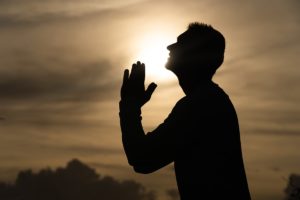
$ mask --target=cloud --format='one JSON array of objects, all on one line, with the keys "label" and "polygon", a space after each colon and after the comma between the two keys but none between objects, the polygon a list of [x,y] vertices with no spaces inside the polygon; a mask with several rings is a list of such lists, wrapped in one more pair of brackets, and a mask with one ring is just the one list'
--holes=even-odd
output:
[{"label": "cloud", "polygon": [[10,1],[4,0],[0,2],[0,27],[6,27],[18,25],[27,26],[33,25],[37,25],[42,23],[53,22],[63,20],[76,20],[95,16],[99,16],[107,14],[121,9],[125,7],[140,3],[142,0],[127,0],[123,1],[113,0],[109,1],[105,0],[97,1],[89,0],[85,1],[81,0],[69,1],[62,1],[58,0],[50,1],[44,1],[42,2],[34,0],[28,0],[24,1],[16,0]]},{"label": "cloud", "polygon": [[103,169],[108,169],[112,170],[110,169],[117,170],[128,170],[128,166],[117,164],[110,164],[95,162],[90,162],[89,165],[98,169],[98,168]]},{"label": "cloud", "polygon": [[285,199],[292,200],[296,200],[300,198],[300,175],[296,174],[291,174],[288,181],[287,186],[284,191],[286,196]]},{"label": "cloud", "polygon": [[[119,88],[122,75],[122,67],[129,66],[135,52],[136,41],[139,36],[157,31],[171,30],[175,40],[177,35],[183,32],[190,21],[201,21],[209,23],[224,33],[227,40],[227,46],[224,65],[217,74],[216,82],[227,91],[238,111],[246,166],[250,172],[253,168],[261,170],[259,179],[250,180],[253,190],[262,191],[254,197],[264,199],[264,195],[279,195],[278,179],[273,178],[266,184],[266,169],[260,166],[278,166],[284,172],[299,167],[299,152],[294,150],[299,146],[299,68],[299,24],[300,20],[298,0],[273,0],[271,6],[269,1],[254,0],[245,3],[234,0],[228,0],[225,4],[219,0],[203,1],[155,0],[147,1],[118,1],[108,0],[104,1],[84,0],[48,1],[26,0],[2,0],[0,4],[0,27],[1,31],[0,66],[0,139],[1,139],[3,167],[28,166],[30,162],[39,167],[50,158],[59,162],[69,156],[83,156],[91,161],[98,160],[98,152],[106,162],[97,165],[104,170],[121,169],[126,160],[113,164],[107,163],[119,156],[122,143],[115,142],[119,132],[118,115]],[[150,102],[143,111],[143,121],[145,128],[151,130],[164,119],[176,98],[180,96],[177,92],[167,93],[175,88],[173,83],[168,86],[160,85]],[[273,192],[267,192],[271,187]]]},{"label": "cloud", "polygon": [[[81,65],[69,63],[54,63],[45,59],[43,67],[42,63],[37,63],[32,60],[28,60],[26,61],[16,63],[12,67],[18,72],[14,73],[9,72],[7,73],[0,73],[1,78],[0,83],[0,97],[3,101],[4,99],[13,100],[24,100],[28,99],[32,100],[36,99],[53,100],[53,99],[60,100],[72,100],[74,101],[83,99],[87,101],[89,100],[105,98],[110,95],[113,89],[116,85],[116,79],[112,78],[108,78],[110,71],[112,67],[110,63],[101,60],[99,63],[82,63]],[[50,68],[51,63],[60,66],[60,69]]]},{"label": "cloud", "polygon": [[0,198],[8,200],[19,198],[26,200],[44,199],[45,200],[51,199],[66,200],[83,200],[87,199],[92,200],[101,199],[120,200],[118,199],[131,200],[155,200],[156,198],[154,191],[149,191],[142,185],[136,181],[130,180],[119,181],[110,176],[102,176],[96,173],[96,171],[85,164],[76,159],[74,159],[69,162],[65,168],[60,167],[54,170],[48,168],[39,170],[41,171],[35,173],[30,170],[20,171],[14,184],[10,185],[4,183],[0,183]]},{"label": "cloud", "polygon": [[[117,155],[124,154],[123,151],[123,149],[119,148],[100,147],[96,146],[91,146],[69,145],[71,146],[66,146],[56,147],[59,148],[65,152],[69,151],[72,152],[78,152],[78,154],[87,155],[108,155],[106,156],[113,155]],[[97,166],[99,165],[98,163]]]},{"label": "cloud", "polygon": [[171,200],[179,200],[180,198],[178,191],[178,189],[170,189],[166,191],[167,194]]},{"label": "cloud", "polygon": [[[104,102],[116,101],[119,95],[120,77],[111,75],[114,71],[112,65],[104,60],[97,63],[84,63],[80,64],[62,63],[60,69],[48,66],[52,64],[45,61],[45,66],[33,62],[31,63],[16,65],[12,67],[15,71],[11,70],[8,72],[0,72],[0,99],[2,105],[0,109],[1,122],[14,126],[24,124],[30,124],[37,127],[62,126],[71,126],[73,127],[83,125],[96,126],[110,126],[102,123],[100,113],[108,113],[107,109],[113,107]],[[117,107],[117,101],[110,104],[115,104]]]},{"label": "cloud", "polygon": [[[299,118],[300,111],[297,106],[300,96],[298,92],[299,88],[299,71],[296,66],[300,65],[298,57],[300,49],[299,36],[300,32],[299,25],[300,14],[296,11],[299,6],[299,2],[293,1],[287,1],[285,5],[280,1],[274,1],[270,7],[268,1],[255,1],[244,4],[231,1],[226,4],[216,5],[216,12],[225,19],[220,27],[224,32],[227,39],[227,46],[224,65],[217,74],[216,78],[227,92],[236,106],[242,131],[242,134],[265,134],[270,136],[273,134],[293,137],[299,135],[299,126],[297,122]],[[232,8],[237,12],[227,12]]]}]

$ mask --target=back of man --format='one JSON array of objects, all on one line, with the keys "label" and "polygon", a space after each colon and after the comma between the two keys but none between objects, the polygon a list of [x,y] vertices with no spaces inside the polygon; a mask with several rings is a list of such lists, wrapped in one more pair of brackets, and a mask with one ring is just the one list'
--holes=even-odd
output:
[{"label": "back of man", "polygon": [[233,106],[227,95],[216,84],[212,83],[197,88],[194,93],[185,97],[178,102],[169,116],[165,123],[171,123],[175,126],[171,129],[175,131],[177,146],[175,156],[175,169],[178,187],[180,194],[182,200],[191,199],[235,199],[246,200],[250,199],[242,157],[240,142],[239,128],[236,114]]}]

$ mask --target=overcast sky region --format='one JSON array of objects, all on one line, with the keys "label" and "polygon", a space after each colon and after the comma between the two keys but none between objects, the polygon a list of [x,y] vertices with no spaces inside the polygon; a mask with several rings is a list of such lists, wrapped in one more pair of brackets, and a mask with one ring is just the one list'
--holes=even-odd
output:
[{"label": "overcast sky region", "polygon": [[[49,166],[54,168],[64,165],[73,158],[78,158],[96,169],[99,174],[109,175],[119,180],[133,179],[140,182],[148,188],[157,191],[159,200],[168,200],[166,191],[174,191],[176,184],[172,165],[165,167],[162,171],[149,175],[138,175],[129,167],[122,148],[118,114],[119,90],[124,69],[130,67],[132,63],[140,59],[141,52],[155,44],[161,49],[161,54],[166,54],[166,45],[175,42],[178,35],[185,31],[189,23],[197,21],[210,24],[225,35],[226,41],[225,61],[213,79],[227,92],[234,104],[239,118],[243,153],[250,190],[254,200],[282,200],[289,175],[293,173],[300,174],[300,87],[300,11],[300,0],[255,0],[249,1],[227,0],[121,0],[0,0],[0,180],[13,182],[19,170],[30,168],[37,170]],[[153,75],[147,78],[148,83],[153,79],[158,85],[152,99],[143,109],[143,122],[146,131],[150,131],[164,120],[178,99],[184,95],[179,86],[175,76],[170,74],[165,78]],[[163,65],[159,65],[158,73],[167,73]]]}]

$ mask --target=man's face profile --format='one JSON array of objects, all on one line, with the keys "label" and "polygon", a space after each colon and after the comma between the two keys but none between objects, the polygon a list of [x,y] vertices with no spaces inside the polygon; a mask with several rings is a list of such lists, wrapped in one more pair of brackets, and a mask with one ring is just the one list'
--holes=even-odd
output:
[{"label": "man's face profile", "polygon": [[165,67],[170,70],[173,71],[179,68],[179,67],[183,67],[182,65],[184,64],[183,59],[184,61],[184,51],[185,47],[184,42],[185,42],[183,36],[184,33],[177,37],[177,42],[169,45],[167,48],[170,52],[169,55],[171,57],[169,57]]},{"label": "man's face profile", "polygon": [[170,56],[165,66],[168,69],[174,72],[178,70],[178,69],[182,69],[184,67],[188,67],[185,65],[189,65],[195,63],[195,59],[199,59],[199,38],[196,38],[193,34],[188,31],[186,31],[177,37],[177,42],[169,45],[167,48],[170,52],[169,54]]}]

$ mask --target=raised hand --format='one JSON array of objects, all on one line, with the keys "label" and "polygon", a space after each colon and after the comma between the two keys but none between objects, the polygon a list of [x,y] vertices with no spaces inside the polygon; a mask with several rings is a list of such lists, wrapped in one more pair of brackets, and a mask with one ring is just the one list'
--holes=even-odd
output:
[{"label": "raised hand", "polygon": [[144,86],[145,78],[145,64],[138,61],[137,63],[132,65],[131,73],[129,75],[129,70],[127,69],[124,71],[123,82],[121,89],[121,101],[125,102],[129,102],[141,107],[147,102],[149,101],[152,95],[152,94],[157,86],[156,84],[152,82],[147,88],[145,91],[145,84]]}]

